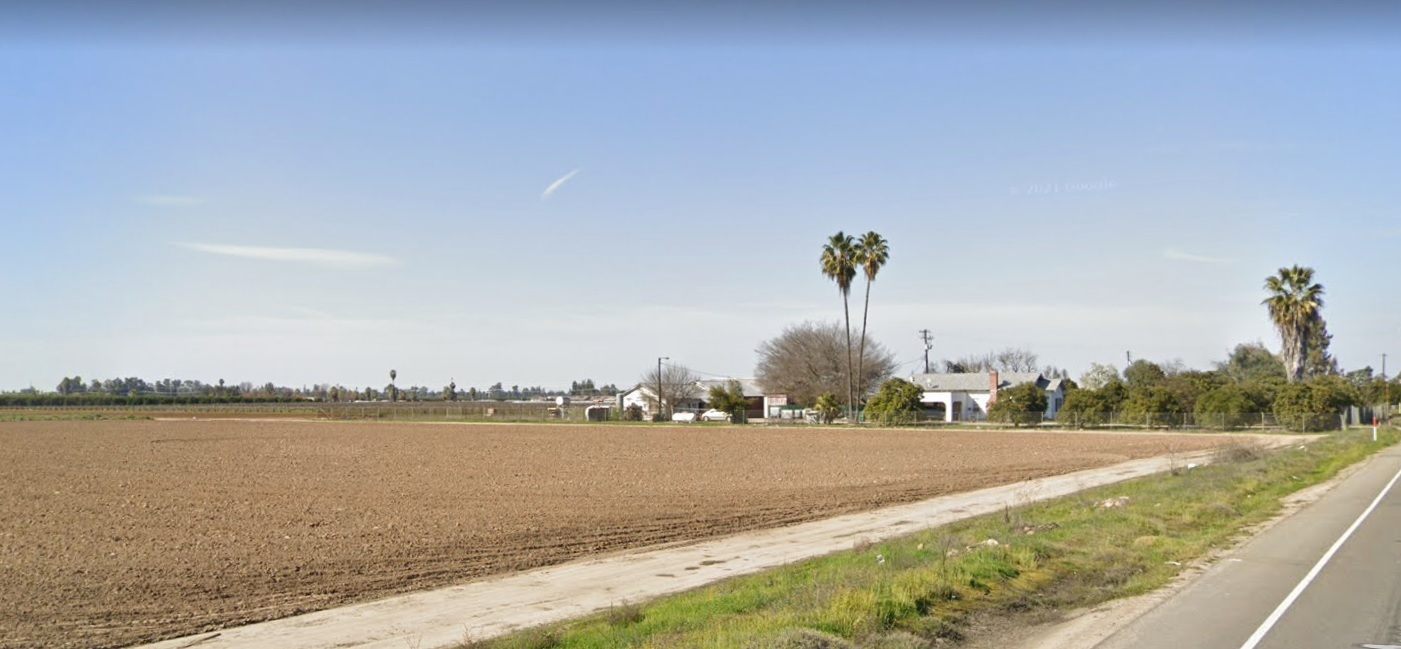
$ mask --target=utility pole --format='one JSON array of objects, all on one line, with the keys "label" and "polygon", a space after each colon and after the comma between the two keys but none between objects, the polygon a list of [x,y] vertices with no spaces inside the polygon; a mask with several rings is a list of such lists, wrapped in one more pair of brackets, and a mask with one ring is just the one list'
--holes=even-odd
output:
[{"label": "utility pole", "polygon": [[1128,365],[1132,365],[1132,360],[1131,351],[1126,351],[1126,368]]},{"label": "utility pole", "polygon": [[669,357],[659,357],[657,364],[657,390],[656,394],[657,406],[657,413],[659,416],[663,414],[662,403],[662,360],[669,360]]},{"label": "utility pole", "polygon": [[1382,353],[1382,364],[1381,377],[1384,383],[1385,397],[1385,401],[1383,411],[1383,423],[1389,422],[1389,408],[1390,404],[1389,393],[1389,383],[1386,377],[1386,365],[1387,353]]},{"label": "utility pole", "polygon": [[932,339],[933,339],[931,331],[927,329],[923,329],[919,331],[924,344],[924,365],[926,374],[930,373],[929,352],[932,347]]}]

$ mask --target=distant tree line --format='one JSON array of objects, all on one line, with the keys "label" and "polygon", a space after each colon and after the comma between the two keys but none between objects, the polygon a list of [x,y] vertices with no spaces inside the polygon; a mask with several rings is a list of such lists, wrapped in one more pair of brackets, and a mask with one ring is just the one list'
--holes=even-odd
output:
[{"label": "distant tree line", "polygon": [[615,396],[620,390],[613,384],[597,386],[592,378],[572,382],[569,390],[514,386],[507,389],[499,382],[484,391],[476,388],[459,389],[454,382],[438,390],[418,385],[402,388],[396,386],[397,371],[391,371],[391,382],[379,389],[367,386],[358,388],[327,384],[296,388],[275,385],[272,381],[258,386],[249,382],[228,385],[222,378],[216,383],[171,378],[154,381],[134,377],[86,380],[81,376],[64,376],[51,392],[30,388],[12,392],[0,392],[0,407],[162,405],[314,401],[319,402],[470,400],[524,400],[568,396],[586,398]]}]

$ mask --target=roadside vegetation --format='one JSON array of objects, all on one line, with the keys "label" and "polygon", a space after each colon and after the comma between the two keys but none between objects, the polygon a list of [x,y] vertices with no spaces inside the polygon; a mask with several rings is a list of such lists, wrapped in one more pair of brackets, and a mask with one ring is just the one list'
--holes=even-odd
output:
[{"label": "roadside vegetation", "polygon": [[1247,444],[1222,448],[1211,465],[1179,465],[1170,473],[1099,488],[1052,501],[1010,507],[1000,514],[985,516],[876,545],[854,544],[853,550],[722,583],[645,604],[622,604],[604,614],[489,641],[470,642],[464,647],[502,649],[637,647],[836,648],[852,647],[913,648],[964,640],[978,624],[991,620],[1017,624],[1052,621],[1066,611],[1160,588],[1187,566],[1237,541],[1245,530],[1268,520],[1281,509],[1280,498],[1333,477],[1342,469],[1401,439],[1396,429],[1387,428],[1374,444],[1369,430],[1339,432],[1316,442],[1268,452]]}]

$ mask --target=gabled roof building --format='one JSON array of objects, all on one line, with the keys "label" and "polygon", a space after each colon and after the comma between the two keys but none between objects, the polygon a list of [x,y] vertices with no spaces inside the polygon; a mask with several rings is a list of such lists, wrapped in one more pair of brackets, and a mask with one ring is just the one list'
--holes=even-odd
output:
[{"label": "gabled roof building", "polygon": [[950,422],[961,421],[986,421],[989,406],[996,400],[997,391],[1032,382],[1045,391],[1047,398],[1046,419],[1053,419],[1065,402],[1065,380],[1057,378],[1049,379],[1039,372],[1013,372],[1001,373],[993,371],[985,373],[944,373],[916,374],[911,377],[911,382],[925,391],[922,400],[928,417],[933,420]]}]

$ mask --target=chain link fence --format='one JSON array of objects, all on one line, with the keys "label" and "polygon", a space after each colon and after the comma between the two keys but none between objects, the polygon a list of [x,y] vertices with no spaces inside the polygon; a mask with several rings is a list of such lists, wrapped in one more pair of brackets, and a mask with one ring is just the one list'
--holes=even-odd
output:
[{"label": "chain link fence", "polygon": [[[1,408],[0,412],[42,417],[97,413],[152,417],[237,418],[280,417],[338,420],[553,422],[624,422],[626,413],[611,404],[575,403],[561,406],[551,402],[441,401],[403,402],[285,402],[213,404],[28,406]],[[1121,412],[1062,413],[1054,419],[1039,413],[1018,413],[1016,421],[969,420],[950,422],[926,419],[908,424],[919,427],[973,426],[991,428],[1012,426],[1044,429],[1107,430],[1184,430],[1257,431],[1280,430],[1300,432],[1325,431],[1372,423],[1372,410],[1353,408],[1338,414],[1279,416],[1273,413],[1221,413],[1199,416],[1192,413],[1147,413]],[[751,423],[775,425],[799,425],[817,423],[815,416],[795,416],[790,419],[750,419]]]}]

